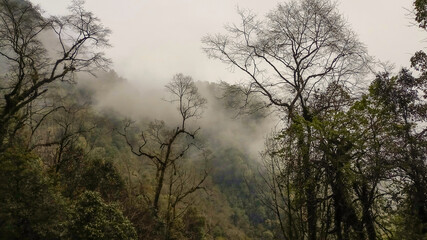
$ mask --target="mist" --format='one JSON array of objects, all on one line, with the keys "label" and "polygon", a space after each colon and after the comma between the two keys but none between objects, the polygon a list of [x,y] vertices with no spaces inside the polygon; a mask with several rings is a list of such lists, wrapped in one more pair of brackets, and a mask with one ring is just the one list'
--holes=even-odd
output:
[{"label": "mist", "polygon": [[[165,122],[167,126],[174,128],[179,125],[181,119],[176,104],[167,101],[169,95],[164,87],[156,86],[146,86],[136,81],[129,81],[119,76],[113,71],[107,72],[99,72],[96,77],[86,74],[79,74],[77,86],[82,89],[91,91],[93,98],[93,103],[96,110],[102,114],[113,115],[120,119],[130,119],[136,122],[147,122],[155,120],[161,120]],[[278,122],[276,118],[272,115],[259,116],[255,117],[249,114],[238,115],[238,110],[226,106],[222,98],[223,90],[220,84],[212,83],[195,79],[195,82],[201,95],[207,99],[207,104],[200,118],[194,119],[189,119],[187,126],[191,129],[195,129],[200,127],[200,134],[209,138],[210,146],[207,148],[222,148],[232,147],[238,149],[242,152],[247,153],[252,159],[259,159],[259,153],[264,149],[264,141],[267,134],[271,132]],[[162,81],[168,83],[167,78]],[[170,76],[170,80],[174,76]]]},{"label": "mist", "polygon": [[[262,1],[250,0],[225,0],[209,1],[205,0],[153,1],[144,1],[128,0],[119,2],[111,0],[104,0],[101,6],[97,0],[86,0],[85,7],[101,19],[101,22],[112,30],[111,40],[112,48],[106,50],[107,55],[112,58],[115,71],[130,81],[143,82],[145,87],[156,87],[161,88],[174,73],[181,72],[193,76],[196,80],[215,82],[220,80],[230,82],[241,80],[241,76],[237,72],[229,72],[221,62],[209,60],[203,52],[200,41],[202,37],[209,33],[216,33],[224,31],[224,25],[241,23],[236,8],[249,9],[258,15],[261,19],[281,1],[273,0]],[[411,0],[388,0],[368,1],[338,0],[337,4],[339,9],[362,41],[367,46],[369,53],[384,62],[389,61],[395,64],[397,68],[408,65],[408,60],[415,51],[425,46],[424,33],[415,27],[409,27],[411,18],[409,10],[412,5]],[[64,14],[71,1],[45,0],[32,0],[33,3],[38,4],[48,13],[53,15]]]}]

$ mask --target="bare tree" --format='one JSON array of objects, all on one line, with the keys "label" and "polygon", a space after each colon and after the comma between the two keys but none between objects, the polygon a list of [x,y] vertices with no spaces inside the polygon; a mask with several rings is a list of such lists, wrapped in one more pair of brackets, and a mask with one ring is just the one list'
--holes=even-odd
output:
[{"label": "bare tree", "polygon": [[[173,169],[169,169],[169,174],[167,196],[167,207],[165,219],[165,239],[171,239],[173,230],[177,221],[185,214],[189,207],[194,206],[195,199],[190,197],[193,193],[199,190],[206,190],[204,186],[205,181],[208,176],[208,172],[205,169],[202,173],[198,173],[190,168],[194,166],[189,166],[185,167],[184,164],[176,163]],[[202,152],[202,156],[199,156],[206,161],[207,157],[206,152]]]},{"label": "bare tree", "polygon": [[165,184],[169,188],[167,192],[168,198],[168,203],[166,215],[166,221],[165,236],[167,240],[170,236],[170,231],[177,216],[176,209],[177,205],[194,192],[200,189],[207,176],[206,171],[198,181],[192,181],[195,179],[183,171],[179,167],[179,163],[193,148],[200,149],[196,143],[195,138],[200,128],[193,129],[187,125],[189,120],[200,117],[207,100],[200,95],[191,77],[178,73],[166,87],[172,97],[168,101],[177,105],[177,109],[180,116],[180,124],[174,129],[168,128],[163,121],[155,121],[151,122],[146,130],[140,132],[139,137],[139,141],[131,137],[132,133],[129,130],[131,126],[132,122],[127,122],[123,132],[118,133],[124,137],[131,150],[135,155],[150,159],[155,168],[155,177],[154,196],[145,196],[151,205],[155,217],[159,219],[160,203],[160,198]]},{"label": "bare tree", "polygon": [[[95,68],[108,66],[109,60],[104,57],[103,53],[98,50],[109,46],[107,37],[111,32],[99,23],[99,19],[92,14],[83,9],[83,1],[74,1],[70,9],[70,14],[62,17],[43,17],[39,8],[26,1],[6,0],[0,0],[0,60],[5,70],[0,85],[0,147],[4,147],[6,143],[12,143],[12,134],[21,128],[29,117],[32,109],[28,106],[48,91],[48,87],[55,81],[70,81],[73,77],[72,73],[80,71],[91,71]],[[43,34],[50,34],[56,37],[57,49],[46,48],[41,41]]]},{"label": "bare tree", "polygon": [[[300,214],[301,205],[297,200],[301,191],[295,190],[301,187],[298,184],[296,169],[299,168],[297,158],[297,152],[292,140],[294,136],[291,132],[286,140],[278,141],[276,138],[277,134],[273,134],[273,136],[266,141],[266,149],[262,155],[262,167],[259,175],[261,179],[257,188],[258,192],[258,196],[263,204],[273,213],[278,221],[280,232],[277,237],[280,239],[304,239],[304,229]],[[284,141],[287,141],[286,148],[283,148]]]},{"label": "bare tree", "polygon": [[[36,151],[47,161],[47,165],[55,172],[59,172],[64,167],[71,156],[81,154],[82,158],[84,154],[74,148],[78,145],[82,145],[82,138],[84,137],[88,138],[88,135],[93,132],[96,127],[96,123],[92,122],[88,117],[88,111],[87,106],[82,106],[78,104],[74,104],[60,103],[61,107],[59,109],[55,108],[51,111],[55,111],[47,121],[43,122],[47,124],[41,125],[40,133],[33,135],[32,140],[29,144],[28,149]],[[81,151],[90,151],[90,146],[81,146]],[[52,153],[50,157],[48,153]]]},{"label": "bare tree", "polygon": [[271,104],[286,110],[290,118],[294,116],[293,112],[297,110],[307,115],[311,115],[308,104],[309,100],[319,88],[323,88],[332,82],[345,82],[356,73],[363,72],[367,58],[364,47],[357,39],[354,33],[349,30],[345,22],[336,10],[335,5],[326,0],[302,0],[283,4],[279,4],[277,8],[269,13],[264,21],[258,21],[255,15],[246,11],[239,11],[242,21],[240,26],[233,25],[228,27],[229,35],[209,35],[202,40],[205,45],[204,49],[210,57],[219,59],[225,63],[242,71],[249,76],[248,93],[259,93],[267,97]]},{"label": "bare tree", "polygon": [[248,77],[248,83],[244,92],[248,94],[260,94],[273,106],[282,112],[282,118],[291,124],[298,125],[304,130],[297,137],[297,145],[302,163],[302,178],[305,182],[304,207],[306,212],[308,239],[312,240],[316,239],[318,220],[317,213],[318,201],[316,195],[316,177],[318,171],[312,153],[312,128],[310,124],[317,115],[326,110],[331,105],[325,104],[325,108],[315,108],[317,93],[332,85],[347,87],[353,83],[353,76],[365,72],[369,58],[364,47],[357,39],[354,33],[348,28],[346,23],[337,11],[335,5],[327,0],[303,0],[280,4],[275,9],[269,13],[264,21],[257,20],[255,15],[246,11],[239,11],[242,20],[239,26],[235,25],[227,27],[229,35],[211,35],[203,38],[204,49],[208,55],[244,72]]}]

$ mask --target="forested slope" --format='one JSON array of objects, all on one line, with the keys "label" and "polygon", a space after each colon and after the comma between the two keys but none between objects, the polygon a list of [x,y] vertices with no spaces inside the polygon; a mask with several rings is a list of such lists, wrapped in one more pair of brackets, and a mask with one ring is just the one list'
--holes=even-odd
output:
[{"label": "forested slope", "polygon": [[[248,80],[242,84],[210,83],[179,73],[173,76],[163,89],[144,91],[109,69],[110,61],[104,54],[110,32],[92,13],[86,11],[80,1],[73,2],[69,15],[61,17],[44,17],[39,8],[24,0],[0,0],[0,239],[311,239],[427,239],[427,134],[426,129],[427,107],[426,54],[420,50],[410,59],[411,68],[396,72],[372,72],[377,66],[331,2],[326,0],[305,0],[282,3],[260,22],[251,12],[241,11],[242,25],[234,25],[227,34],[208,35],[202,41],[206,54],[248,75]],[[425,29],[425,1],[415,1],[415,16],[420,28]]]}]

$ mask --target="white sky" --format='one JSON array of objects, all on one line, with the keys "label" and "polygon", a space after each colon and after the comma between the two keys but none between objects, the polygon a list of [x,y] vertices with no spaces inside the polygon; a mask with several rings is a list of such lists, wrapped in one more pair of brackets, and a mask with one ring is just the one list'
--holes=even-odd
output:
[{"label": "white sky", "polygon": [[[212,34],[223,31],[224,24],[238,22],[239,18],[236,13],[236,7],[251,9],[261,17],[276,6],[281,1],[271,0],[121,0],[86,0],[86,8],[100,18],[103,24],[112,30],[111,41],[113,48],[106,50],[107,56],[113,60],[114,64],[113,68],[121,76],[133,82],[137,82],[143,86],[153,86],[164,85],[176,73],[181,72],[187,75],[191,75],[196,80],[216,81],[223,80],[231,82],[238,79],[238,75],[230,73],[223,64],[216,60],[208,59],[202,50],[201,38],[207,34]],[[410,25],[411,21],[407,9],[412,9],[412,0],[338,0],[340,10],[361,40],[368,48],[370,54],[380,60],[394,63],[396,67],[408,66],[409,59],[415,51],[425,48],[427,34]],[[70,0],[30,0],[34,3],[38,4],[49,14],[57,15],[66,13],[66,8],[69,4]]]}]

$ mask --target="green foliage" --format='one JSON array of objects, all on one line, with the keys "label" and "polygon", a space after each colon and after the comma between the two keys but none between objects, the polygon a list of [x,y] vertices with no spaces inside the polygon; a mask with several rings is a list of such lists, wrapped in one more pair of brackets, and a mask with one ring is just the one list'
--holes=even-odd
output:
[{"label": "green foliage", "polygon": [[215,167],[211,175],[213,181],[219,188],[221,192],[226,198],[226,200],[231,208],[230,211],[229,223],[243,230],[248,237],[258,238],[262,238],[262,231],[257,230],[258,225],[264,225],[266,220],[270,217],[266,212],[265,208],[257,196],[256,189],[257,185],[254,180],[254,173],[250,170],[255,168],[257,165],[251,158],[237,149],[233,148],[227,148],[216,152],[215,156],[212,161]]},{"label": "green foliage", "polygon": [[124,188],[124,183],[120,174],[111,161],[107,161],[100,159],[95,159],[90,161],[88,165],[82,174],[81,185],[86,189],[90,191],[98,191],[104,199],[117,199],[121,194]]},{"label": "green foliage", "polygon": [[427,25],[427,1],[425,0],[416,0],[414,1],[415,13],[415,20],[419,23],[419,27],[425,29]]},{"label": "green foliage", "polygon": [[123,214],[119,208],[115,205],[105,203],[102,199],[99,193],[95,192],[87,191],[80,196],[75,205],[75,210],[71,224],[70,231],[70,235],[71,239],[97,240],[104,239],[135,239],[137,238],[135,229],[127,218],[123,216]]},{"label": "green foliage", "polygon": [[185,213],[183,218],[184,232],[185,230],[184,234],[185,238],[189,240],[201,240],[205,239],[205,233],[206,221],[205,217],[201,215],[197,209],[193,207],[190,207]]},{"label": "green foliage", "polygon": [[427,240],[427,233],[423,233],[422,229],[427,227],[427,226],[423,225],[419,218],[415,217],[414,216],[411,211],[408,211],[409,208],[405,208],[401,207],[395,215],[391,219],[391,223],[394,229],[392,240]]},{"label": "green foliage", "polygon": [[44,173],[40,159],[35,156],[20,149],[10,149],[0,154],[0,239],[57,239],[64,235],[66,228],[66,223],[68,212],[66,201],[59,193],[55,186],[47,174]]}]

